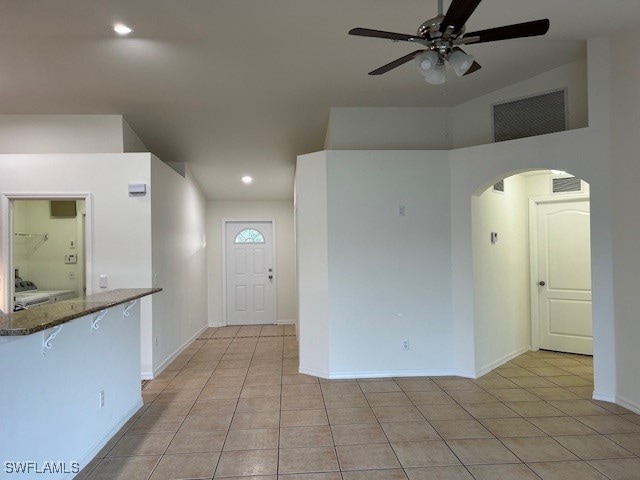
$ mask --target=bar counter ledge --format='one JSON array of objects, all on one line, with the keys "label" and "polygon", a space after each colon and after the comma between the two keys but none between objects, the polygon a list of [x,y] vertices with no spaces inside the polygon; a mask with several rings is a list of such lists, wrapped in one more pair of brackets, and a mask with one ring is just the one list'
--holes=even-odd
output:
[{"label": "bar counter ledge", "polygon": [[117,289],[77,298],[43,305],[17,312],[0,315],[0,336],[11,336],[28,335],[66,323],[74,319],[107,309],[118,305],[134,301],[145,296],[161,291],[161,288],[140,288],[138,289]]}]

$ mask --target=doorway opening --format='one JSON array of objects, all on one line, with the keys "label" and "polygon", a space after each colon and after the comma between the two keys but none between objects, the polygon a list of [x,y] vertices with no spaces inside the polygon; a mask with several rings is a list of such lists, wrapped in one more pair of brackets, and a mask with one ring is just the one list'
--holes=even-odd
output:
[{"label": "doorway opening", "polygon": [[537,170],[504,177],[499,183],[472,197],[473,226],[474,308],[476,323],[476,370],[482,374],[529,350],[545,350],[592,355],[591,272],[589,184],[565,172],[546,170]]},{"label": "doorway opening", "polygon": [[30,194],[3,195],[3,223],[8,227],[2,242],[6,260],[3,275],[5,288],[2,296],[5,311],[17,311],[41,305],[83,296],[92,292],[91,273],[91,200],[89,194],[48,194],[44,195]]}]

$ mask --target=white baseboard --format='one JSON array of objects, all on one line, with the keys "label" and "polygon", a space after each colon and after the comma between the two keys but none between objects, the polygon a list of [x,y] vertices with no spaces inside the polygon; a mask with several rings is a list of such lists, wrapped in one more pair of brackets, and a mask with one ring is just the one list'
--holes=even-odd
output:
[{"label": "white baseboard", "polygon": [[156,368],[151,372],[141,372],[141,376],[142,380],[151,380],[155,378],[174,360],[195,340],[206,330],[209,328],[209,325],[205,325],[198,331],[172,354],[166,359]]},{"label": "white baseboard", "polygon": [[[276,321],[276,325],[289,325],[293,324],[293,325],[297,324],[295,319],[279,319]],[[209,324],[208,327],[211,328],[218,328],[223,327],[228,325],[224,324],[220,323],[221,324]]]},{"label": "white baseboard", "polygon": [[499,358],[492,362],[482,367],[476,371],[475,378],[478,378],[488,373],[498,367],[519,356],[526,352],[531,350],[531,346],[525,346]]},{"label": "white baseboard", "polygon": [[276,322],[277,325],[294,325],[296,324],[296,320],[294,319],[278,319]]},{"label": "white baseboard", "polygon": [[330,379],[329,373],[325,371],[315,370],[317,369],[311,369],[301,366],[299,368],[299,373],[305,374],[317,377],[326,379]]},{"label": "white baseboard", "polygon": [[348,379],[371,378],[409,377],[429,377],[452,376],[456,376],[468,378],[475,378],[473,373],[457,369],[410,370],[374,371],[331,372],[321,371],[300,366],[298,372],[327,379]]},{"label": "white baseboard", "polygon": [[[640,415],[640,404],[623,397],[617,396],[616,398],[616,402],[617,404],[634,412],[635,413]],[[594,397],[595,399],[595,395],[594,393]]]},{"label": "white baseboard", "polygon": [[[106,433],[103,437],[93,444],[83,456],[77,460],[81,469],[87,466],[90,461],[93,460],[100,451],[111,439],[133,416],[143,405],[141,396],[135,403],[133,407],[115,424],[113,428]],[[72,474],[70,473],[61,478],[70,479],[74,478],[76,474]]]},{"label": "white baseboard", "polygon": [[613,394],[606,393],[602,392],[594,391],[592,395],[593,400],[598,400],[607,402],[612,403],[617,403],[616,400],[616,396]]}]

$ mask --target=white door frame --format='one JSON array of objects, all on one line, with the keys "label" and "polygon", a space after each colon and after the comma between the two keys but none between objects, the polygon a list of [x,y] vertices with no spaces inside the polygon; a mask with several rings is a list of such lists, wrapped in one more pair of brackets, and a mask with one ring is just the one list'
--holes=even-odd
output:
[{"label": "white door frame", "polygon": [[228,223],[243,223],[266,222],[271,222],[272,226],[272,252],[273,266],[275,273],[272,284],[273,304],[274,324],[277,324],[277,280],[278,274],[276,252],[276,218],[255,218],[224,218],[221,220],[222,224],[222,247],[221,251],[222,259],[222,305],[223,325],[227,326],[227,253],[226,228]]},{"label": "white door frame", "polygon": [[533,197],[529,199],[529,233],[530,265],[530,298],[531,320],[531,351],[538,351],[540,347],[539,334],[539,320],[538,283],[539,279],[538,260],[538,231],[537,210],[539,205],[544,204],[557,204],[585,200],[590,202],[590,198],[589,194],[564,194],[561,196],[555,196]]},{"label": "white door frame", "polygon": [[2,192],[0,196],[0,231],[5,232],[0,239],[0,252],[5,260],[4,265],[0,267],[0,287],[4,284],[4,295],[0,295],[0,309],[6,313],[11,313],[15,286],[12,280],[13,276],[13,233],[14,235],[12,200],[49,200],[53,199],[68,200],[84,200],[86,212],[85,237],[85,256],[86,264],[85,279],[87,296],[93,292],[93,194],[89,192]]}]

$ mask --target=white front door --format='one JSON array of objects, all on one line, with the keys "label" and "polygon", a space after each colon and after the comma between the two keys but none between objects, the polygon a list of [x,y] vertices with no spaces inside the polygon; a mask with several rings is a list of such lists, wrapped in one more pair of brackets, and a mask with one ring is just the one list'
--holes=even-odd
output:
[{"label": "white front door", "polygon": [[228,325],[275,324],[274,305],[274,281],[275,277],[273,257],[273,222],[269,221],[262,222],[225,222],[226,254],[226,320]]},{"label": "white front door", "polygon": [[542,349],[591,355],[593,354],[592,328],[590,231],[590,204],[588,199],[537,204],[538,279],[539,344]]}]

